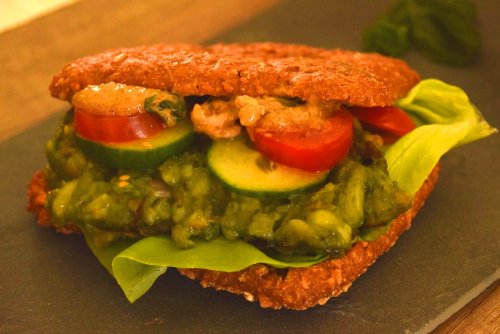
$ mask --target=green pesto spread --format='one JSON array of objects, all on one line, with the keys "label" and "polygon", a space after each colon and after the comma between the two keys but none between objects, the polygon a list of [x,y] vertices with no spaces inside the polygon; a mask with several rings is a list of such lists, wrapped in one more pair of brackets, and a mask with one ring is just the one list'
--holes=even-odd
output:
[{"label": "green pesto spread", "polygon": [[207,165],[207,151],[209,139],[200,135],[186,151],[168,159],[158,168],[140,172],[123,171],[105,168],[89,160],[75,145],[75,137],[72,126],[72,115],[70,111],[55,136],[45,147],[49,163],[45,171],[50,189],[46,205],[56,225],[73,223],[84,229],[93,237],[96,244],[104,245],[117,238],[138,238],[142,236],[162,234],[170,235],[179,247],[194,247],[198,238],[211,240],[221,235],[228,239],[243,239],[264,250],[275,251],[285,254],[341,254],[360,238],[373,238],[385,230],[388,223],[411,206],[411,198],[403,192],[389,178],[385,161],[378,148],[360,128],[356,128],[355,143],[349,155],[342,164],[333,169],[325,183],[315,190],[291,195],[286,198],[259,198],[246,196],[229,190],[213,175]]}]

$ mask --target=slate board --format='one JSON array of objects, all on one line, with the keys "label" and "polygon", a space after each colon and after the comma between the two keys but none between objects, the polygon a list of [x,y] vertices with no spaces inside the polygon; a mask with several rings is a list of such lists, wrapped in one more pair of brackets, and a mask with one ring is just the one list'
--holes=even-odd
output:
[{"label": "slate board", "polygon": [[[427,332],[499,277],[500,247],[498,242],[500,215],[500,136],[496,135],[452,152],[443,159],[441,177],[436,189],[408,232],[403,235],[393,249],[377,261],[375,265],[353,285],[349,292],[321,307],[302,312],[264,310],[233,295],[206,289],[170,270],[160,278],[150,292],[134,304],[128,303],[116,283],[99,264],[79,236],[65,236],[36,226],[33,219],[26,211],[26,187],[32,173],[44,165],[43,144],[51,135],[61,114],[0,144],[0,173],[2,177],[0,199],[0,333],[104,333],[111,332],[242,333],[251,332],[382,333]],[[310,44],[319,46],[359,49],[361,30],[389,1],[322,1],[286,1],[257,18],[211,41],[245,41],[268,40]],[[495,16],[500,10],[498,1],[478,1],[479,24],[483,38],[482,52],[476,64],[466,68],[452,68],[433,64],[413,53],[406,59],[425,77],[437,77],[464,88],[492,125],[500,127],[500,79],[499,70],[500,46],[497,34],[500,29],[500,24]]]}]

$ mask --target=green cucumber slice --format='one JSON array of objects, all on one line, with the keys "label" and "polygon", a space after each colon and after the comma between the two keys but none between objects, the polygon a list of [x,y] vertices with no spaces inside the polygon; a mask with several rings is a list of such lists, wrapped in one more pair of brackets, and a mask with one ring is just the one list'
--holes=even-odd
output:
[{"label": "green cucumber slice", "polygon": [[305,191],[320,186],[324,182],[327,177],[329,172],[316,173],[308,172],[282,165],[268,160],[257,151],[248,146],[244,138],[239,137],[232,139],[216,140],[211,145],[208,151],[208,164],[213,173],[224,183],[234,191],[250,196],[257,197],[284,197],[294,193]]},{"label": "green cucumber slice", "polygon": [[168,128],[151,137],[124,143],[105,143],[88,140],[76,134],[76,145],[91,159],[106,167],[113,168],[135,170],[144,170],[158,166],[164,162],[168,157],[181,152],[187,148],[194,137],[194,132],[192,124],[188,121],[184,121],[171,128]]}]

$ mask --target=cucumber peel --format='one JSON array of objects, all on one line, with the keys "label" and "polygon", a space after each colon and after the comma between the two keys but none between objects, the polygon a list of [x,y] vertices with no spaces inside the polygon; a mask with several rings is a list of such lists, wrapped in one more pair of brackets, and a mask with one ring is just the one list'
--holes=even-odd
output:
[{"label": "cucumber peel", "polygon": [[323,184],[330,172],[314,173],[300,170],[270,161],[257,151],[251,148],[242,137],[238,137],[231,139],[217,140],[212,143],[208,151],[208,166],[217,177],[226,185],[235,192],[254,197],[285,197],[291,194],[313,189]]},{"label": "cucumber peel", "polygon": [[106,143],[88,140],[76,134],[76,145],[80,149],[91,159],[106,167],[130,170],[144,170],[158,166],[164,162],[169,157],[185,150],[190,144],[194,136],[193,126],[190,122],[184,121],[171,128],[168,128],[155,135],[148,138],[122,143]]}]

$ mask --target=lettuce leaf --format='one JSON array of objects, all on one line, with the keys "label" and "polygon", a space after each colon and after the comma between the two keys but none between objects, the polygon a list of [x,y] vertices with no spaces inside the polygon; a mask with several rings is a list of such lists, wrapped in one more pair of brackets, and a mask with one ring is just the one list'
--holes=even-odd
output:
[{"label": "lettuce leaf", "polygon": [[270,257],[252,245],[240,240],[231,241],[221,237],[211,241],[196,240],[196,246],[191,248],[183,249],[178,248],[169,236],[157,236],[147,237],[135,242],[124,240],[118,240],[105,247],[98,247],[93,243],[92,238],[87,235],[86,240],[90,248],[101,263],[115,278],[129,301],[133,302],[147,292],[157,278],[166,272],[167,267],[208,269],[227,272],[238,271],[257,263],[268,264],[277,268],[298,267],[308,267],[325,260],[328,256],[316,256],[312,257],[302,256],[287,256],[280,259]]},{"label": "lettuce leaf", "polygon": [[486,122],[480,113],[470,101],[465,92],[458,87],[450,85],[436,79],[428,79],[422,81],[409,92],[407,96],[397,102],[398,106],[406,111],[415,121],[419,126],[414,130],[403,137],[387,149],[385,153],[389,174],[393,180],[397,182],[402,189],[411,194],[415,194],[439,160],[444,154],[453,148],[488,136],[497,131]]},{"label": "lettuce leaf", "polygon": [[[418,189],[442,155],[452,148],[488,136],[497,130],[489,126],[469,100],[466,94],[459,88],[434,79],[421,81],[405,98],[398,101],[398,105],[409,113],[420,126],[389,147],[385,154],[391,178],[399,183],[401,188],[412,194]],[[326,256],[313,257],[269,256],[250,244],[240,240],[230,241],[221,237],[209,242],[197,239],[195,248],[179,249],[168,236],[146,237],[136,242],[128,240],[118,240],[105,247],[98,247],[93,243],[92,238],[86,235],[86,240],[90,248],[101,263],[117,281],[129,301],[133,302],[146,293],[158,277],[166,272],[168,267],[206,269],[230,272],[241,270],[253,264],[262,263],[281,268],[288,267],[307,267],[326,260]]]}]

